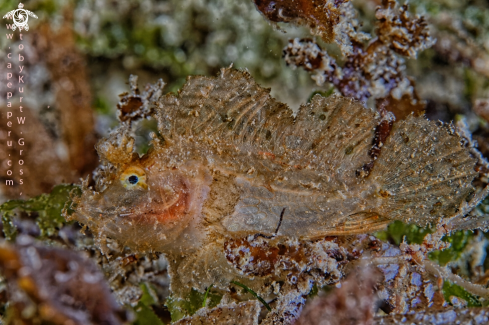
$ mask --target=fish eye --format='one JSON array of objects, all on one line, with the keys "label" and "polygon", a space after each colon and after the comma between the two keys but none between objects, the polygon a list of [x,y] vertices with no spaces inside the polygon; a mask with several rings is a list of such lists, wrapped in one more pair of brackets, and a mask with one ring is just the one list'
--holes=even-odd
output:
[{"label": "fish eye", "polygon": [[121,183],[125,188],[129,190],[140,189],[147,189],[148,187],[146,183],[146,173],[144,169],[138,166],[130,166],[125,169],[120,175],[119,179]]},{"label": "fish eye", "polygon": [[135,175],[132,175],[128,177],[128,181],[129,183],[134,185],[138,183],[139,178]]}]

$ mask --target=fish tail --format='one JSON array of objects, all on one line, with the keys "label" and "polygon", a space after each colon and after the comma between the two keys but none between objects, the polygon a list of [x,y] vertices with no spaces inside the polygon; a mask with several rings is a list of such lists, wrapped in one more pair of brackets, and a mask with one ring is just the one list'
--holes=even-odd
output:
[{"label": "fish tail", "polygon": [[380,212],[384,217],[424,226],[444,216],[449,216],[456,212],[462,202],[474,189],[471,183],[478,173],[474,169],[477,160],[469,154],[469,150],[463,146],[460,136],[454,132],[453,127],[439,126],[439,122],[429,121],[422,117],[416,117],[412,115],[406,119],[394,124],[391,134],[381,146],[382,150],[379,156],[375,161],[371,173],[367,176],[376,186],[375,196],[381,201]]}]

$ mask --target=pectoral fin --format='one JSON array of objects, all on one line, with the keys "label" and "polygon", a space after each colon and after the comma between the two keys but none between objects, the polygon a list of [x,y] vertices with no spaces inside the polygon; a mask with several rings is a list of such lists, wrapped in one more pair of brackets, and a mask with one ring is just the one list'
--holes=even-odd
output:
[{"label": "pectoral fin", "polygon": [[337,225],[324,235],[348,235],[373,232],[384,229],[392,220],[383,217],[376,213],[361,212],[361,213],[352,214],[345,219],[345,221]]}]

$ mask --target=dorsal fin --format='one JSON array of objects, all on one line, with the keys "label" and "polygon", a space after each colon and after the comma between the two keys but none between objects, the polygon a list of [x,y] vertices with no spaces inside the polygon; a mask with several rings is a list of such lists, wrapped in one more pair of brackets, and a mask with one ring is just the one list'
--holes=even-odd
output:
[{"label": "dorsal fin", "polygon": [[160,100],[158,113],[161,130],[164,136],[171,137],[178,135],[194,136],[201,135],[212,136],[217,138],[224,137],[229,141],[236,143],[249,141],[252,136],[260,131],[264,131],[266,137],[269,130],[262,130],[265,126],[278,123],[285,124],[293,123],[293,112],[285,105],[277,102],[270,97],[269,89],[265,89],[256,84],[247,72],[230,69],[222,69],[221,73],[217,78],[200,76],[189,77],[177,96],[169,94]]},{"label": "dorsal fin", "polygon": [[171,139],[176,136],[191,137],[206,137],[222,148],[229,146],[238,147],[241,152],[265,156],[284,166],[294,166],[298,168],[321,169],[328,172],[330,177],[336,174],[346,182],[350,181],[355,170],[370,161],[368,154],[378,119],[377,115],[354,100],[334,95],[327,98],[316,95],[309,104],[302,106],[294,119],[292,109],[270,97],[269,90],[258,86],[247,72],[229,69],[223,69],[217,78],[212,78],[199,76],[189,77],[178,95],[168,94],[156,102],[160,133],[166,138]]}]

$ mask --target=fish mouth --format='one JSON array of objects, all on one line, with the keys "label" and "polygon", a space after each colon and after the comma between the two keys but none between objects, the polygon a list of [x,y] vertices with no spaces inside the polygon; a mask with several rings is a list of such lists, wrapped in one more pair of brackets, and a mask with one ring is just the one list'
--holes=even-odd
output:
[{"label": "fish mouth", "polygon": [[128,224],[132,226],[147,226],[145,225],[155,226],[160,225],[170,229],[179,224],[184,223],[185,209],[185,205],[163,205],[155,208],[142,209],[138,209],[122,211],[112,214],[112,218],[113,220],[122,224]]},{"label": "fish mouth", "polygon": [[97,194],[81,198],[71,218],[83,224],[86,224],[89,228],[100,229],[110,229],[115,228],[109,224],[113,224],[115,226],[120,225],[124,228],[138,225],[139,224],[150,224],[154,225],[154,220],[157,220],[158,215],[149,207],[142,207],[138,208],[139,202],[131,202],[132,207],[121,206],[118,202],[113,202],[104,195],[104,193],[97,193]]}]

